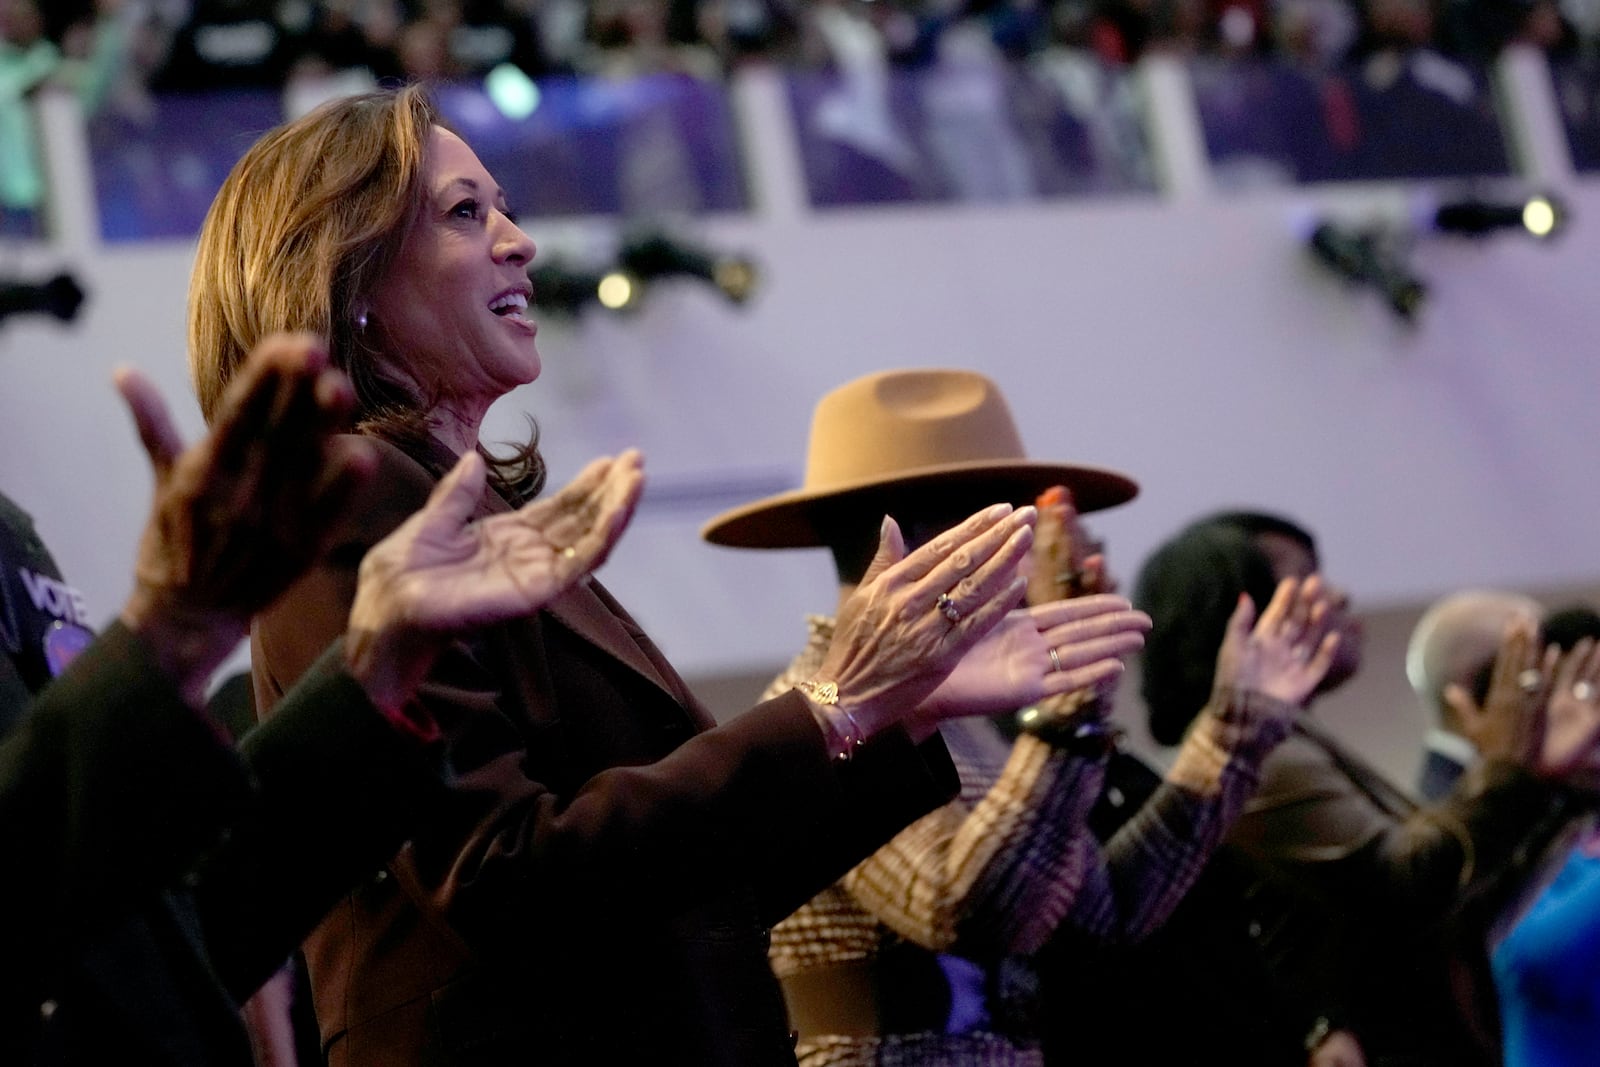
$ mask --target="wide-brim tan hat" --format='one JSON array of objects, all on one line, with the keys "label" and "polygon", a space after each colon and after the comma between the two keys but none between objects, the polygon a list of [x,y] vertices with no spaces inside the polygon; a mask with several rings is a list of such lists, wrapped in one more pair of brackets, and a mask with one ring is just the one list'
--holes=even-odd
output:
[{"label": "wide-brim tan hat", "polygon": [[737,507],[712,519],[700,532],[707,542],[734,547],[761,548],[817,547],[828,543],[817,521],[820,515],[838,516],[854,507],[867,508],[887,495],[937,485],[941,493],[981,496],[983,502],[1029,503],[1046,488],[1060,484],[1070,489],[1080,514],[1124,504],[1138,493],[1137,483],[1118,471],[1084,465],[1028,460],[1009,407],[995,383],[978,372],[951,369],[916,369],[879,372],[848,383],[823,396],[814,410],[803,487]]}]

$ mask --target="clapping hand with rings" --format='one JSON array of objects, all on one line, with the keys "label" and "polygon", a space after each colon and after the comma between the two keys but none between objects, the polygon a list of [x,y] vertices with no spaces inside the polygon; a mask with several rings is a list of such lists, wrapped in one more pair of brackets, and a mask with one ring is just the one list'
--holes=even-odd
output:
[{"label": "clapping hand with rings", "polygon": [[1123,673],[1123,659],[1140,648],[1152,621],[1122,597],[1104,594],[1053,602],[1012,612],[964,655],[953,671],[923,703],[922,711],[938,719],[961,715],[998,714],[1032,704],[1052,696],[1104,685]]},{"label": "clapping hand with rings", "polygon": [[1317,575],[1301,580],[1287,578],[1280,582],[1265,610],[1256,618],[1254,603],[1244,594],[1230,618],[1219,654],[1214,684],[1217,689],[1257,693],[1288,705],[1301,706],[1310,697],[1332,664],[1340,638],[1328,628],[1332,614],[1327,588]]},{"label": "clapping hand with rings", "polygon": [[1600,738],[1600,646],[1590,637],[1579,641],[1556,665],[1545,713],[1543,736],[1538,770],[1548,776],[1565,778],[1581,770],[1594,771]]},{"label": "clapping hand with rings", "polygon": [[1462,732],[1486,759],[1507,759],[1529,766],[1537,765],[1545,737],[1544,720],[1559,652],[1554,649],[1541,651],[1532,623],[1520,620],[1507,628],[1495,660],[1490,682],[1481,706],[1473,703],[1470,697],[1450,701]]},{"label": "clapping hand with rings", "polygon": [[[592,461],[567,487],[510,512],[474,518],[484,492],[486,472],[482,457],[468,451],[434,489],[428,504],[370,550],[362,561],[347,633],[347,656],[364,675],[383,679],[382,688],[396,694],[410,693],[426,674],[445,637],[474,627],[533,614],[581,580],[604,561],[631,519],[644,484],[640,454],[633,450]],[[369,691],[380,706],[394,702],[369,685]]]},{"label": "clapping hand with rings", "polygon": [[[866,738],[897,723],[905,726],[916,740],[927,737],[937,725],[937,719],[919,712],[919,707],[973,645],[1004,619],[1025,593],[1017,568],[1031,545],[1035,510],[1002,504],[987,508],[907,555],[898,525],[889,517],[883,523],[878,552],[861,583],[839,609],[834,638],[818,670],[818,677],[837,688],[828,695]],[[1048,659],[1041,647],[1037,659]]]}]

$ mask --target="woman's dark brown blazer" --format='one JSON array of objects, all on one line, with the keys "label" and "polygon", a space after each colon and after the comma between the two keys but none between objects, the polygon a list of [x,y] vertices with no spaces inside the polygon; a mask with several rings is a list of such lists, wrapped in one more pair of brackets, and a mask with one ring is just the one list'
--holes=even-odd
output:
[{"label": "woman's dark brown blazer", "polygon": [[[918,816],[948,800],[958,785],[942,743],[914,746],[902,732],[883,735],[849,763],[832,762],[804,700],[791,692],[716,727],[657,649],[599,584],[591,580],[529,620],[490,628],[442,657],[419,697],[445,732],[453,780],[446,797],[410,843],[329,914],[305,946],[324,1045],[332,1064],[683,1064],[740,1067],[794,1063],[782,1002],[766,961],[767,929]],[[419,507],[452,458],[443,452],[415,458],[381,441],[379,471],[332,554],[256,623],[252,646],[258,706],[269,707],[344,627],[361,554]],[[509,507],[490,490],[480,515]]]}]

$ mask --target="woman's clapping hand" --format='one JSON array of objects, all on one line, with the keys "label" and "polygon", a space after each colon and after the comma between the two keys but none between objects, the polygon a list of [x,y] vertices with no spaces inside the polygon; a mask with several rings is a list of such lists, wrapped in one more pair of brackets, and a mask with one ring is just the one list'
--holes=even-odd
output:
[{"label": "woman's clapping hand", "polygon": [[1341,638],[1327,629],[1332,612],[1327,590],[1317,575],[1302,579],[1282,579],[1266,609],[1257,618],[1252,600],[1243,594],[1230,618],[1219,654],[1214,686],[1219,690],[1256,693],[1289,705],[1304,705],[1331,666]]},{"label": "woman's clapping hand", "polygon": [[939,720],[956,716],[1003,713],[1058,695],[1102,687],[1124,671],[1123,659],[1140,649],[1152,621],[1120,596],[1101,594],[1061,600],[1012,612],[963,656],[953,671],[922,704],[922,717]]},{"label": "woman's clapping hand", "polygon": [[358,587],[350,615],[346,657],[379,706],[393,707],[406,697],[434,661],[432,655],[444,635],[534,613],[602,564],[631,518],[643,485],[640,454],[631,450],[616,457],[595,460],[561,491],[511,512],[472,520],[484,492],[486,471],[481,457],[469,451],[437,486],[425,506],[367,553],[360,566]]},{"label": "woman's clapping hand", "polygon": [[837,701],[867,736],[901,722],[916,736],[927,736],[933,724],[915,721],[916,709],[952,669],[963,654],[1004,618],[1023,596],[1025,585],[1017,566],[1031,545],[1034,508],[989,507],[907,555],[897,523],[885,518],[878,552],[861,583],[839,611],[834,637],[817,676],[837,686]]}]

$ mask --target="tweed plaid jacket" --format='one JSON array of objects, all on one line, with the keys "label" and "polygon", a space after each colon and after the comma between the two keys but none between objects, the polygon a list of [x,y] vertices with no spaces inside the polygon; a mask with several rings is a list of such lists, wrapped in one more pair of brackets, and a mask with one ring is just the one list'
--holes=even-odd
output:
[{"label": "tweed plaid jacket", "polygon": [[[1010,744],[987,719],[959,720],[940,728],[962,782],[959,798],[921,818],[774,929],[769,960],[788,991],[796,977],[878,961],[890,947],[898,955],[909,945],[931,957],[946,975],[983,974],[984,1011],[965,1020],[947,1014],[942,1024],[902,1033],[889,1026],[872,1035],[802,1032],[797,1052],[803,1067],[927,1063],[1013,1067],[1040,1063],[1028,1020],[1031,1013],[1027,960],[1064,923],[1106,940],[1138,940],[1161,925],[1194,881],[1258,784],[1261,761],[1287,735],[1293,709],[1255,694],[1229,694],[1216,697],[1197,721],[1160,789],[1102,849],[1085,823],[1101,789],[1105,761],[1068,755],[1027,734]],[[813,616],[806,647],[766,691],[769,698],[814,675],[832,638],[833,620]],[[917,1014],[880,1007],[880,1016]]]}]

